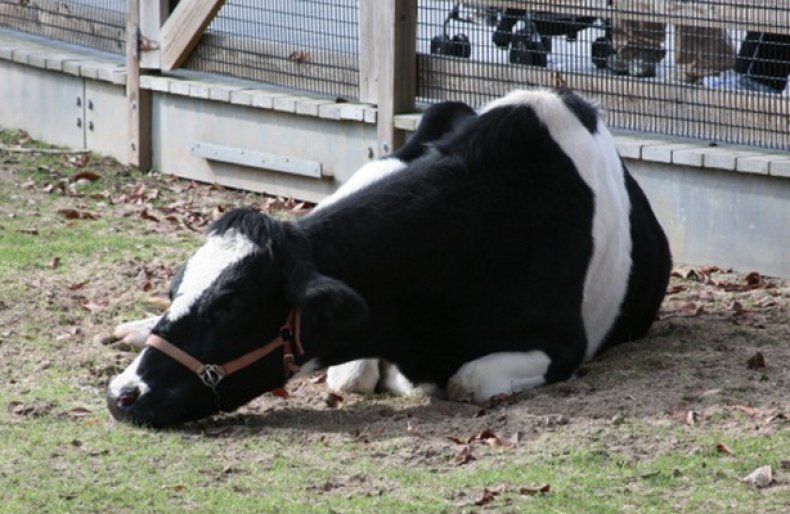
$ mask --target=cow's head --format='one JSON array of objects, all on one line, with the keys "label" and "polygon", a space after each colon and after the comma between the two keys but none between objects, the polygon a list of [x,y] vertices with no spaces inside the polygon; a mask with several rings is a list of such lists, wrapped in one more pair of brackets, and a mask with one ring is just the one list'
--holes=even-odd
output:
[{"label": "cow's head", "polygon": [[[110,382],[107,401],[110,410],[115,419],[159,427],[202,418],[220,411],[231,411],[263,393],[284,386],[288,376],[279,342],[281,329],[291,313],[298,312],[306,353],[300,360],[309,359],[317,341],[329,342],[362,325],[366,320],[367,306],[357,293],[341,282],[319,273],[310,257],[309,246],[296,227],[248,209],[228,212],[211,227],[206,242],[187,262],[172,284],[170,308],[152,330],[148,345],[125,371]],[[273,342],[272,351],[215,384],[177,360],[154,343],[161,339],[201,363],[223,365]]]}]

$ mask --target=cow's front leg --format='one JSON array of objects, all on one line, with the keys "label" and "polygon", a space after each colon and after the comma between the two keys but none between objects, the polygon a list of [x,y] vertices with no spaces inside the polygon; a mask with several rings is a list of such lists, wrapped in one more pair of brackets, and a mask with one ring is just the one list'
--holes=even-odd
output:
[{"label": "cow's front leg", "polygon": [[498,395],[511,395],[546,383],[546,376],[551,365],[552,360],[544,351],[537,350],[522,352],[505,352],[493,353],[464,364],[458,370],[448,381],[447,390],[448,398],[457,401],[467,401],[477,403],[483,403]]},{"label": "cow's front leg", "polygon": [[327,384],[330,389],[337,392],[371,394],[375,392],[376,386],[379,381],[380,375],[378,359],[361,359],[329,367],[327,371]]}]

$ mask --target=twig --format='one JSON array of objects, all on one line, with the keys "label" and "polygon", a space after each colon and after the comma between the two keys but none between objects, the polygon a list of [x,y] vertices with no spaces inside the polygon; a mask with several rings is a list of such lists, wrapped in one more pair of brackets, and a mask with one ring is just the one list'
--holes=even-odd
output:
[{"label": "twig", "polygon": [[34,154],[32,153],[49,154],[86,154],[91,153],[91,150],[55,149],[32,148],[12,147],[0,144],[0,152],[19,153],[27,153]]}]

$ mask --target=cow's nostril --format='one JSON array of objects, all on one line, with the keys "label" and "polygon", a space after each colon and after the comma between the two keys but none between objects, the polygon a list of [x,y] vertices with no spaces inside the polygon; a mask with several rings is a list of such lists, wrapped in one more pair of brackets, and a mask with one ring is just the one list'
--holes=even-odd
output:
[{"label": "cow's nostril", "polygon": [[133,404],[138,399],[140,395],[140,389],[136,386],[129,386],[121,389],[120,393],[116,399],[116,405],[120,408],[127,408]]}]

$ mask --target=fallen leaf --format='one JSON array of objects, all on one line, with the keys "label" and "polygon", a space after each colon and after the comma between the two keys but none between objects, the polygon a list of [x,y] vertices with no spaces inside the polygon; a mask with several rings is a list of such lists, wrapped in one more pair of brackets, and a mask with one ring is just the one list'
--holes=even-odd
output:
[{"label": "fallen leaf", "polygon": [[157,224],[160,220],[158,218],[153,215],[149,213],[147,209],[146,209],[141,212],[140,211],[139,217],[142,219],[150,221],[157,222]]},{"label": "fallen leaf", "polygon": [[758,272],[754,271],[746,275],[745,280],[748,286],[754,288],[760,286],[764,284],[763,278]]},{"label": "fallen leaf", "polygon": [[482,442],[487,444],[494,448],[512,448],[512,445],[504,439],[498,434],[489,429],[487,429],[470,438],[468,442],[470,443],[475,442]]},{"label": "fallen leaf", "polygon": [[758,488],[763,488],[773,484],[773,477],[771,465],[765,465],[758,468],[742,479],[742,481]]},{"label": "fallen leaf", "polygon": [[446,436],[445,438],[449,440],[458,445],[467,445],[466,441],[454,436]]},{"label": "fallen leaf", "polygon": [[733,451],[726,445],[723,443],[717,443],[716,448],[719,453],[723,453],[729,455],[733,455]]},{"label": "fallen leaf", "polygon": [[677,317],[695,317],[705,312],[705,309],[703,305],[698,305],[693,302],[687,302],[669,301],[664,303],[659,313],[659,319],[665,319]]},{"label": "fallen leaf", "polygon": [[687,411],[686,419],[686,423],[689,425],[696,425],[699,416],[697,412],[692,410]]},{"label": "fallen leaf", "polygon": [[765,357],[761,352],[757,351],[756,353],[747,360],[747,369],[757,369],[766,367]]},{"label": "fallen leaf", "polygon": [[289,394],[285,388],[277,388],[273,390],[272,389],[271,394],[276,397],[285,399],[289,397]]},{"label": "fallen leaf", "polygon": [[288,55],[288,59],[289,59],[298,63],[302,63],[310,61],[311,57],[310,53],[302,50],[297,50]]},{"label": "fallen leaf", "polygon": [[69,284],[66,286],[68,290],[74,291],[78,290],[82,288],[89,283],[89,280],[85,280],[85,281],[73,283]]},{"label": "fallen leaf", "polygon": [[67,219],[78,220],[94,220],[98,219],[98,216],[92,213],[85,211],[80,211],[73,209],[60,209],[56,212]]},{"label": "fallen leaf", "polygon": [[734,405],[733,407],[744,412],[752,417],[756,417],[762,415],[764,412],[759,409],[745,405]]},{"label": "fallen leaf", "polygon": [[91,300],[86,300],[80,304],[81,307],[87,310],[92,313],[96,313],[101,311],[106,308],[106,303],[98,303]]},{"label": "fallen leaf", "polygon": [[532,486],[527,486],[519,488],[519,493],[523,495],[527,495],[531,496],[539,494],[547,494],[551,492],[551,485],[547,483],[547,484]]},{"label": "fallen leaf", "polygon": [[60,263],[60,257],[55,256],[55,257],[52,258],[49,265],[51,269],[57,269]]},{"label": "fallen leaf", "polygon": [[452,460],[452,463],[457,466],[460,466],[468,463],[476,459],[472,453],[470,446],[465,446],[462,450],[456,454]]},{"label": "fallen leaf", "polygon": [[790,469],[790,460],[782,460],[781,459],[780,464],[781,469]]},{"label": "fallen leaf", "polygon": [[327,392],[324,396],[324,401],[327,406],[334,409],[339,408],[343,405],[344,401],[343,397],[337,394],[331,392]]},{"label": "fallen leaf", "polygon": [[16,232],[22,234],[37,236],[39,235],[39,231],[36,229],[17,229]]},{"label": "fallen leaf", "polygon": [[92,413],[92,411],[84,407],[76,407],[66,412],[69,417],[78,418],[84,417]]},{"label": "fallen leaf", "polygon": [[686,286],[679,285],[671,287],[666,290],[666,295],[670,295],[678,293],[687,290]]},{"label": "fallen leaf", "polygon": [[69,179],[72,182],[76,182],[80,180],[85,180],[93,182],[100,179],[102,177],[98,174],[90,171],[81,171],[70,176]]},{"label": "fallen leaf", "polygon": [[472,505],[479,506],[483,506],[489,503],[497,496],[502,493],[485,487],[479,498],[474,501]]}]

